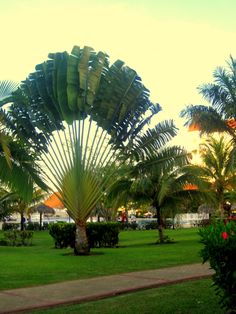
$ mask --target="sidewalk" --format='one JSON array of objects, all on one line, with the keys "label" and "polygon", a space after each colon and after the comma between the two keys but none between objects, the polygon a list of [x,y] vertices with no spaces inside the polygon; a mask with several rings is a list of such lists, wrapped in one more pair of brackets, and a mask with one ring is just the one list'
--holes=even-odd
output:
[{"label": "sidewalk", "polygon": [[208,277],[212,275],[213,271],[209,269],[209,265],[205,264],[192,264],[190,265],[185,265],[168,268],[144,271],[125,273],[117,275],[105,276],[79,280],[69,281],[41,286],[0,291],[0,313],[25,313],[33,309],[53,307],[57,305],[77,303],[109,297],[125,293],[177,283],[184,281]]}]

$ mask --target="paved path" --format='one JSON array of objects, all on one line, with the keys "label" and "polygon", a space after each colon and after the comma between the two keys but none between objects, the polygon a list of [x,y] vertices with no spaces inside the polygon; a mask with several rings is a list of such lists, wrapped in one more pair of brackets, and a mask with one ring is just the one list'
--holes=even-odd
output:
[{"label": "paved path", "polygon": [[185,265],[168,268],[144,271],[133,272],[116,275],[106,276],[87,279],[69,281],[41,286],[0,291],[0,313],[26,313],[32,309],[52,307],[57,305],[83,302],[88,301],[95,300],[120,294],[130,292],[176,283],[189,280],[203,278],[211,276],[213,272],[207,264],[192,264],[190,265]]}]

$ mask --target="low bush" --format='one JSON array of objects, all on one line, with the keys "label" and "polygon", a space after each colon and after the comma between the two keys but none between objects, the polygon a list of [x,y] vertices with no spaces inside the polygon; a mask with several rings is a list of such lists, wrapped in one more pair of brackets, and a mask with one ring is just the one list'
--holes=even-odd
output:
[{"label": "low bush", "polygon": [[3,231],[12,230],[16,230],[20,228],[20,224],[18,223],[12,223],[4,222],[2,225],[2,229]]},{"label": "low bush", "polygon": [[120,230],[137,230],[138,228],[138,224],[136,222],[126,223],[119,222],[119,226]]},{"label": "low bush", "polygon": [[[100,223],[87,223],[86,230],[87,234],[90,248],[101,247],[115,247],[118,243],[119,228],[119,224],[110,222],[108,223],[98,222]],[[59,223],[51,224],[49,226],[49,234],[53,237],[56,248],[64,248],[69,247],[73,248],[75,241],[75,234],[76,228],[75,224],[71,223],[57,222]]]},{"label": "low bush", "polygon": [[40,224],[37,222],[28,222],[26,226],[26,230],[31,230],[35,231],[44,230],[48,230],[49,228],[49,224],[48,222],[44,222],[40,230]]},{"label": "low bush", "polygon": [[201,241],[204,245],[204,247],[201,251],[201,255],[203,259],[203,262],[209,261],[211,268],[215,270],[215,274],[213,276],[213,282],[216,287],[216,291],[221,297],[222,305],[229,310],[229,313],[233,313],[236,312],[236,243],[236,223],[234,222],[226,223],[222,222],[218,222],[213,225],[204,228],[200,230]]},{"label": "low bush", "polygon": [[55,245],[55,248],[64,248],[69,247],[74,248],[75,240],[75,233],[76,227],[74,223],[58,222],[57,223],[51,224],[49,226],[49,234],[53,237]]},{"label": "low bush", "polygon": [[4,239],[3,238],[3,243],[5,243],[5,245],[14,246],[27,246],[32,245],[33,231],[23,230],[24,231],[18,230],[8,230],[3,233]]},{"label": "low bush", "polygon": [[118,239],[119,233],[119,223],[113,222],[102,222],[98,223],[88,223],[86,229],[90,248],[99,247],[114,247],[118,245],[119,237]]},{"label": "low bush", "polygon": [[37,222],[28,222],[26,226],[26,230],[36,231],[40,230],[40,224]]}]

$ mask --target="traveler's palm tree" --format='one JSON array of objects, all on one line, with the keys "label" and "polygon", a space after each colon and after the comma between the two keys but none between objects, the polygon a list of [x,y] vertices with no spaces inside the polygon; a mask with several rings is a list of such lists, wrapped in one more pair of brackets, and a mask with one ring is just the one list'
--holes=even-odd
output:
[{"label": "traveler's palm tree", "polygon": [[181,112],[181,116],[187,118],[186,125],[196,125],[200,129],[202,133],[222,132],[226,132],[236,140],[236,59],[230,57],[227,68],[218,67],[213,74],[214,78],[214,83],[205,84],[199,87],[199,91],[207,101],[211,103],[211,106],[193,105],[189,106]]},{"label": "traveler's palm tree", "polygon": [[[110,178],[116,179],[111,164],[118,166],[126,160],[137,159],[140,154],[147,154],[149,149],[155,147],[157,138],[161,136],[163,140],[170,138],[176,134],[176,129],[171,121],[162,124],[162,131],[158,128],[143,132],[144,127],[148,124],[152,117],[161,110],[160,105],[151,103],[149,99],[149,92],[143,85],[140,78],[135,71],[125,65],[122,61],[118,60],[110,66],[107,55],[102,52],[95,53],[91,47],[82,48],[75,46],[70,55],[66,52],[61,53],[49,54],[49,60],[36,66],[36,71],[30,75],[21,85],[19,89],[4,103],[13,102],[9,110],[11,128],[38,156],[44,168],[44,175],[51,190],[58,192],[70,216],[74,219],[76,226],[75,254],[88,254],[89,248],[85,228],[86,221],[102,195],[109,187]],[[140,150],[136,149],[140,145]]]}]

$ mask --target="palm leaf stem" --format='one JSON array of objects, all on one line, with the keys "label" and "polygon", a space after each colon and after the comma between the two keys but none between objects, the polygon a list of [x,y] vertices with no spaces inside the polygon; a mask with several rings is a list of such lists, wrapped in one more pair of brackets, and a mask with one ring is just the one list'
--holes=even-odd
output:
[{"label": "palm leaf stem", "polygon": [[87,160],[86,169],[90,168],[89,167],[89,165],[92,154],[94,147],[95,142],[99,128],[99,126],[97,125],[94,137],[93,136],[93,140],[90,148],[89,156]]},{"label": "palm leaf stem", "polygon": [[90,116],[89,127],[87,132],[87,136],[85,148],[83,158],[83,168],[85,168],[85,164],[87,151],[88,147],[88,142],[90,134],[92,122],[92,118]]}]

